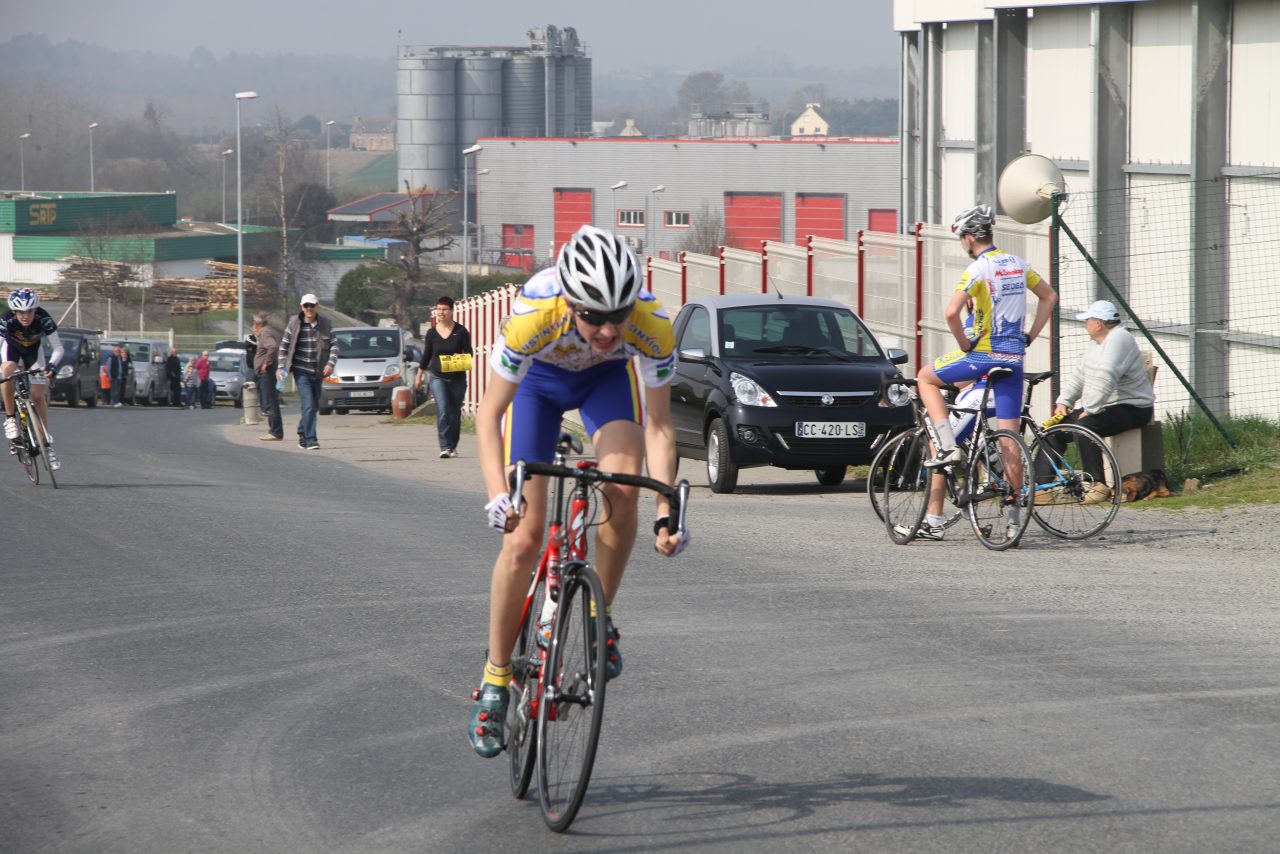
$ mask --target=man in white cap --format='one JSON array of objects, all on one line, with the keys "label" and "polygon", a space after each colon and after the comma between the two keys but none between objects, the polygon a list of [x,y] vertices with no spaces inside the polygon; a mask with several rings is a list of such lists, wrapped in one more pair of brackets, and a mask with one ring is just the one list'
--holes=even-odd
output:
[{"label": "man in white cap", "polygon": [[[1089,429],[1103,437],[1112,436],[1148,424],[1154,415],[1154,392],[1141,354],[1133,337],[1124,327],[1120,314],[1112,302],[1099,299],[1075,317],[1083,322],[1091,339],[1081,359],[1067,378],[1057,399],[1054,413]],[[1095,447],[1080,447],[1081,465],[1099,481],[1098,495],[1091,496],[1094,501],[1109,500],[1101,484],[1103,473],[1102,462]],[[1078,400],[1081,407],[1072,410]]]},{"label": "man in white cap", "polygon": [[339,342],[333,335],[331,320],[318,314],[318,300],[315,294],[307,293],[301,299],[301,311],[289,320],[280,342],[278,354],[278,377],[282,378],[288,372],[293,372],[300,399],[300,417],[297,430],[299,446],[314,451],[320,448],[316,433],[316,420],[323,379],[331,374],[339,357]]}]

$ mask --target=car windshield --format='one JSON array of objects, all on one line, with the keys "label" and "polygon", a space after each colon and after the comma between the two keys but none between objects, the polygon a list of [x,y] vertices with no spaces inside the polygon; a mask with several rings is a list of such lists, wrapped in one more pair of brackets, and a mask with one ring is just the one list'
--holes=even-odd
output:
[{"label": "car windshield", "polygon": [[231,355],[211,355],[209,358],[210,370],[217,372],[239,372],[243,356]]},{"label": "car windshield", "polygon": [[135,361],[150,361],[151,352],[151,348],[149,344],[141,343],[124,343],[120,345],[126,348],[131,359]]},{"label": "car windshield", "polygon": [[335,334],[339,344],[339,353],[342,358],[396,358],[400,352],[400,338],[398,330],[370,330],[340,331]]},{"label": "car windshield", "polygon": [[883,358],[882,353],[872,334],[850,310],[829,306],[797,305],[780,304],[726,308],[720,312],[720,338],[724,355],[762,355],[807,358],[815,356],[833,356],[838,359]]}]

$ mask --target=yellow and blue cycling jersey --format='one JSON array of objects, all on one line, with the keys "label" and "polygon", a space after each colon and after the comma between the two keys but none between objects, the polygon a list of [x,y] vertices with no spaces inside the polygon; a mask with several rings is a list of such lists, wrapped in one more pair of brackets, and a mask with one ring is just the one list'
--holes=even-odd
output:
[{"label": "yellow and blue cycling jersey", "polygon": [[609,353],[596,353],[577,330],[572,311],[565,299],[554,268],[549,268],[534,275],[523,287],[494,344],[489,363],[495,375],[514,383],[520,383],[535,361],[573,372],[583,371],[607,361],[626,361],[638,356],[640,381],[647,387],[659,387],[671,383],[674,366],[674,335],[670,319],[660,302],[644,289],[640,292],[631,315],[623,328],[619,348]]},{"label": "yellow and blue cycling jersey", "polygon": [[1027,307],[1027,292],[1036,288],[1043,279],[1022,259],[993,247],[984,251],[969,264],[955,290],[967,292],[973,301],[973,346],[970,352],[981,353],[1022,354],[1026,351],[1023,330]]}]

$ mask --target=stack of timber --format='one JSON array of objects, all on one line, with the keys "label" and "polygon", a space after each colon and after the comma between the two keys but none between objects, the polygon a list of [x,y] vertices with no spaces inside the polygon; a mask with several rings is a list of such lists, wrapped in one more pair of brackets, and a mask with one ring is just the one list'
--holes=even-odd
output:
[{"label": "stack of timber", "polygon": [[[196,314],[208,311],[235,309],[238,304],[237,264],[210,260],[206,263],[209,271],[205,277],[172,277],[156,278],[145,289],[145,299],[154,304],[169,304],[171,314]],[[60,274],[58,289],[63,295],[70,295],[79,284],[81,298],[103,300],[119,295],[117,289],[121,287],[141,287],[138,269],[126,264],[83,257],[72,257]],[[274,271],[265,267],[245,265],[243,269],[244,304],[252,309],[276,306],[278,296]]]}]

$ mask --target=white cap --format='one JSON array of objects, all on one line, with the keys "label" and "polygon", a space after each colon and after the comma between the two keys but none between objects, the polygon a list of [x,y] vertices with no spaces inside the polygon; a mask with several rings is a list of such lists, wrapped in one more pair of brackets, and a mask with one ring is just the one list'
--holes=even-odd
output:
[{"label": "white cap", "polygon": [[1121,320],[1120,314],[1112,302],[1104,300],[1098,300],[1093,303],[1084,311],[1076,315],[1075,318],[1082,321],[1092,318],[1107,322],[1112,322]]},{"label": "white cap", "polygon": [[310,303],[318,305],[319,300],[314,293],[308,293],[301,296],[300,304],[305,304]]}]

